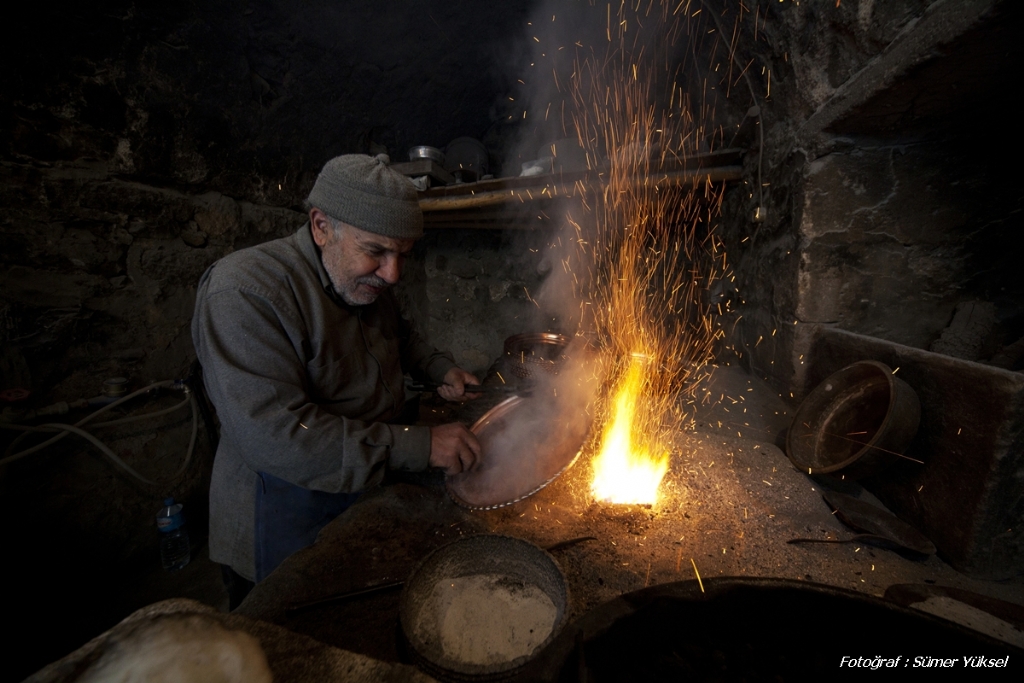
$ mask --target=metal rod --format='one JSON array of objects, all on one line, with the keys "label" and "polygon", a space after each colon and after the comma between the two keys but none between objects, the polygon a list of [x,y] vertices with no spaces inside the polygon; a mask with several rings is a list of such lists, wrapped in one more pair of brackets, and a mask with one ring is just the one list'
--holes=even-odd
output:
[{"label": "metal rod", "polygon": [[[419,200],[420,209],[425,213],[492,206],[517,201],[521,202],[548,201],[554,198],[546,194],[534,193],[533,188],[487,191],[468,196],[435,197],[424,197]],[[743,175],[742,166],[725,166],[725,167],[690,170],[654,175],[654,183],[667,182],[680,185],[691,183],[715,182],[741,179]],[[579,186],[571,186],[559,192],[557,196],[571,195]],[[586,184],[588,189],[603,184],[599,181]]]}]

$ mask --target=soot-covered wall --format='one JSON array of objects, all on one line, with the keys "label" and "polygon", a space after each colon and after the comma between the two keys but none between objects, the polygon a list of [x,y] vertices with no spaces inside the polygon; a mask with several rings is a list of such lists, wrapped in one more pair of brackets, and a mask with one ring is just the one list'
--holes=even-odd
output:
[{"label": "soot-covered wall", "polygon": [[[968,360],[988,361],[1024,335],[1024,290],[1009,259],[1020,223],[1022,199],[1020,169],[1001,163],[1007,152],[997,133],[1010,125],[1012,95],[1004,76],[1021,68],[1022,51],[1013,34],[1021,24],[1020,10],[1009,3],[876,3],[864,1],[827,7],[819,3],[784,3],[766,24],[759,47],[773,74],[772,95],[763,101],[762,189],[751,182],[728,199],[724,224],[729,254],[738,275],[741,319],[734,340],[743,362],[786,392],[793,390],[806,349],[796,341],[799,324],[822,324],[922,349],[944,349],[938,342],[959,306],[976,301],[993,315],[983,341]],[[750,219],[759,200],[767,210],[767,219],[759,224]],[[747,161],[751,179],[757,173],[753,156]],[[1019,357],[1003,367],[1020,367]]]}]

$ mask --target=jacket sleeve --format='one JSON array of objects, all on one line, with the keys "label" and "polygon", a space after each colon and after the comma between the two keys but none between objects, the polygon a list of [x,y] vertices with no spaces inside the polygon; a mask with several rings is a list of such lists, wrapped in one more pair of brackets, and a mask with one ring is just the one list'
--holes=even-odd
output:
[{"label": "jacket sleeve", "polygon": [[265,472],[305,488],[330,492],[357,491],[382,480],[386,468],[420,470],[427,468],[430,448],[429,428],[350,420],[333,414],[310,400],[311,389],[303,358],[304,325],[294,308],[275,301],[276,293],[251,289],[223,289],[200,296],[193,321],[193,335],[209,393],[220,415],[222,438],[230,438],[251,470]]},{"label": "jacket sleeve", "polygon": [[425,341],[420,334],[417,326],[407,318],[393,295],[390,299],[394,310],[394,315],[401,321],[402,355],[402,365],[403,371],[410,373],[417,379],[428,379],[433,382],[439,383],[443,382],[444,376],[452,368],[457,366],[451,354],[440,351]]}]

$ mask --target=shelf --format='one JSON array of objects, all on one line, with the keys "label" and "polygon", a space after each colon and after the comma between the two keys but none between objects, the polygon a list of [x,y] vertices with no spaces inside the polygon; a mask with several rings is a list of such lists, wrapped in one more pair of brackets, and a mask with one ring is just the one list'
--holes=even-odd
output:
[{"label": "shelf", "polygon": [[[538,229],[559,225],[561,216],[558,205],[564,199],[592,195],[607,186],[607,169],[594,171],[568,172],[525,177],[501,178],[434,188],[418,193],[426,229]],[[676,186],[690,185],[695,188],[707,182],[730,182],[743,178],[742,160],[746,149],[725,149],[708,154],[686,158],[654,175],[637,177],[634,182]]]}]

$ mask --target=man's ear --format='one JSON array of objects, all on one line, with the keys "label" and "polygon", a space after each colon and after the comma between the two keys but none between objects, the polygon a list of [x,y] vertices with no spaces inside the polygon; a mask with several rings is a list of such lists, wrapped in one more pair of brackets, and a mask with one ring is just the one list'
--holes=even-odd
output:
[{"label": "man's ear", "polygon": [[333,227],[328,217],[319,209],[315,207],[310,210],[309,215],[312,237],[317,246],[321,248],[328,244],[332,236]]}]

